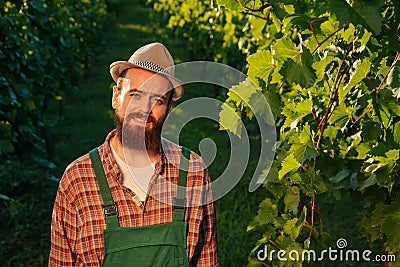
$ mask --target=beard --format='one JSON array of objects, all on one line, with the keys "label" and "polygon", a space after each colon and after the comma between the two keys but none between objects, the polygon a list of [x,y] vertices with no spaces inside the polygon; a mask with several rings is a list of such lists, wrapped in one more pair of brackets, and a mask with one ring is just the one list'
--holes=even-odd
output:
[{"label": "beard", "polygon": [[[120,143],[124,148],[133,149],[139,151],[144,151],[154,153],[159,153],[161,146],[161,132],[162,128],[165,118],[159,121],[149,114],[147,121],[152,125],[149,127],[144,127],[128,123],[124,123],[124,119],[115,111],[114,118],[114,123],[116,127],[116,137]],[[131,118],[138,117],[144,117],[137,113],[130,113],[126,119],[127,122],[131,121]]]}]

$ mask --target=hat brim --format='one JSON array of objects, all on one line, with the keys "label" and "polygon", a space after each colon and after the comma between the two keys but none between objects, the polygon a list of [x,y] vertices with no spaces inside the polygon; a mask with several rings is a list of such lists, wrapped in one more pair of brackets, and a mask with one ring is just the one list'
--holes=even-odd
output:
[{"label": "hat brim", "polygon": [[116,82],[123,71],[130,68],[139,68],[148,70],[157,73],[164,75],[171,83],[172,84],[174,89],[174,93],[172,99],[174,101],[176,101],[182,97],[184,93],[184,89],[183,82],[180,80],[171,75],[161,72],[155,71],[154,69],[148,68],[131,63],[127,61],[116,61],[110,65],[110,72],[113,79]]}]

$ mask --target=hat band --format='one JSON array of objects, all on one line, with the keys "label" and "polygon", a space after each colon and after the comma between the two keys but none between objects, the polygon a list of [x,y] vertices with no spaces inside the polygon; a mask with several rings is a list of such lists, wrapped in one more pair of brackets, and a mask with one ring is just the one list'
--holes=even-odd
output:
[{"label": "hat band", "polygon": [[156,72],[165,74],[170,75],[171,75],[170,72],[156,64],[151,62],[145,61],[131,61],[130,63],[134,64],[140,67],[151,70]]}]

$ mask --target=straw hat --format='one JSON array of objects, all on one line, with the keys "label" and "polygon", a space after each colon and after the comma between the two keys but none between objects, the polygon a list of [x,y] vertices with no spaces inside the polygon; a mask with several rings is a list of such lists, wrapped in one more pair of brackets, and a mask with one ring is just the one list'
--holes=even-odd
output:
[{"label": "straw hat", "polygon": [[167,49],[163,44],[159,43],[150,43],[140,48],[134,52],[128,61],[119,61],[113,62],[110,66],[110,71],[112,78],[116,83],[120,74],[120,73],[127,69],[135,67],[146,69],[158,73],[163,74],[171,82],[174,87],[174,94],[172,100],[175,101],[182,97],[184,92],[183,82],[178,79],[174,77],[175,73],[174,65],[174,61],[171,55]]}]

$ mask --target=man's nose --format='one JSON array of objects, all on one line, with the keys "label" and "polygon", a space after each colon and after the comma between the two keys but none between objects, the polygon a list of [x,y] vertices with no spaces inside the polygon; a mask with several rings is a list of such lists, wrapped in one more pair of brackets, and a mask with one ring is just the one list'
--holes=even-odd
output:
[{"label": "man's nose", "polygon": [[145,113],[150,113],[152,109],[152,102],[150,97],[143,97],[137,101],[135,101],[137,106],[138,110]]}]

